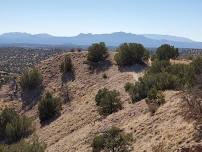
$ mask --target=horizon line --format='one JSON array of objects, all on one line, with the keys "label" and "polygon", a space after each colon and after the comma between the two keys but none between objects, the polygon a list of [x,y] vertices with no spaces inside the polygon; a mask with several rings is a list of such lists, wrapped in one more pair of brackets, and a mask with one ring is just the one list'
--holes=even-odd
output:
[{"label": "horizon line", "polygon": [[55,37],[73,37],[78,36],[82,34],[89,35],[87,34],[96,35],[108,34],[121,33],[130,34],[143,36],[148,35],[154,35],[165,36],[169,36],[183,38],[189,39],[189,40],[197,42],[202,42],[202,41],[198,40],[195,40],[191,38],[184,36],[180,36],[173,34],[168,34],[156,33],[158,34],[154,33],[150,33],[138,34],[130,32],[118,31],[120,32],[115,31],[117,32],[101,33],[96,33],[82,32],[77,34],[71,35],[59,35],[50,33],[46,33],[45,31],[45,33],[41,32],[42,33],[38,32],[40,33],[24,32],[25,31],[21,32],[13,31],[11,32],[6,32],[0,33],[0,37],[1,36],[5,34],[19,33],[24,34],[28,34],[33,36],[38,35],[47,35]]}]

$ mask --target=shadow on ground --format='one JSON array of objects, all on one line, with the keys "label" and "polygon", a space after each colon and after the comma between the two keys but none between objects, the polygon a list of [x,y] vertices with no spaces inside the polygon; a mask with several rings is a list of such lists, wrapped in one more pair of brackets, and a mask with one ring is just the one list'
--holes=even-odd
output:
[{"label": "shadow on ground", "polygon": [[135,64],[131,66],[123,66],[121,67],[120,65],[119,70],[121,72],[132,72],[139,73],[143,72],[147,67],[148,69],[148,65],[146,64]]},{"label": "shadow on ground", "polygon": [[109,60],[103,60],[105,61],[101,61],[96,63],[90,62],[85,64],[88,64],[88,67],[90,71],[92,74],[95,73],[97,74],[104,71],[108,70],[112,65],[111,61]]},{"label": "shadow on ground", "polygon": [[70,81],[74,81],[75,79],[75,72],[73,69],[72,71],[61,75],[61,79],[62,83],[66,83]]},{"label": "shadow on ground", "polygon": [[26,111],[29,110],[34,106],[35,106],[40,99],[43,93],[43,88],[36,88],[38,89],[30,90],[26,90],[21,92],[22,108],[22,109]]}]

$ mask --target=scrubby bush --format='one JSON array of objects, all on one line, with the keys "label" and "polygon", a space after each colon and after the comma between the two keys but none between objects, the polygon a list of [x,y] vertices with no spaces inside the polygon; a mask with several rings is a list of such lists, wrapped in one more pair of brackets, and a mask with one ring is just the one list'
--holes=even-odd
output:
[{"label": "scrubby bush", "polygon": [[165,45],[162,45],[157,49],[156,54],[157,59],[162,60],[167,60],[178,57],[179,56],[179,52],[177,48],[174,48],[174,46],[171,46],[167,44],[163,44]]},{"label": "scrubby bush", "polygon": [[191,65],[193,68],[195,73],[197,74],[201,74],[202,72],[202,57],[201,56],[196,58],[192,61]]},{"label": "scrubby bush", "polygon": [[132,92],[134,88],[134,84],[132,83],[127,82],[124,87],[126,92],[130,93],[131,92]]},{"label": "scrubby bush", "polygon": [[153,60],[152,66],[148,69],[147,73],[157,74],[158,73],[162,72],[166,72],[166,68],[170,66],[171,65],[169,61],[168,60],[164,60],[160,61],[159,60],[155,60],[154,62]]},{"label": "scrubby bush", "polygon": [[130,95],[134,103],[135,102],[136,102],[147,97],[150,90],[150,89],[155,88],[155,89],[164,91],[165,90],[171,90],[169,89],[175,90],[184,89],[189,87],[192,86],[195,78],[195,74],[193,69],[191,65],[179,64],[177,64],[171,65],[169,61],[161,60],[163,61],[155,61],[152,65],[146,72],[144,76],[140,78],[139,79],[135,84],[127,84],[125,87],[126,90]]},{"label": "scrubby bush", "polygon": [[45,148],[46,148],[45,144],[43,144],[39,142],[37,137],[34,137],[33,139],[28,142],[27,142],[23,140],[16,144],[10,145],[0,145],[0,152],[45,152]]},{"label": "scrubby bush", "polygon": [[113,127],[112,128],[106,131],[102,134],[98,136],[95,137],[92,144],[93,150],[93,152],[109,151],[112,152],[129,152],[133,150],[132,146],[131,142],[132,144],[133,139],[131,134],[126,134],[119,129],[120,128]]},{"label": "scrubby bush", "polygon": [[175,76],[171,75],[168,73],[159,73],[157,74],[146,74],[141,78],[133,85],[131,85],[129,89],[130,89],[129,93],[131,97],[133,102],[136,102],[141,100],[147,97],[148,93],[150,89],[155,87],[156,89],[161,90],[171,89],[175,89],[178,84],[176,80],[178,79]]},{"label": "scrubby bush", "polygon": [[159,91],[155,88],[153,88],[149,90],[148,95],[147,94],[148,100],[146,101],[150,102],[154,102],[159,106],[165,103],[165,98],[161,91]]},{"label": "scrubby bush", "polygon": [[193,85],[195,78],[195,76],[196,74],[192,65],[180,64],[173,64],[175,65],[168,66],[166,69],[166,71],[172,75],[176,76],[177,77],[177,81],[178,85],[177,88],[180,89],[190,87]]},{"label": "scrubby bush", "polygon": [[39,103],[38,105],[39,117],[41,121],[42,122],[50,120],[60,115],[60,111],[62,107],[61,103],[59,98],[53,97],[53,95],[49,92],[48,91]]},{"label": "scrubby bush", "polygon": [[149,90],[146,101],[147,104],[150,112],[153,113],[157,112],[156,111],[159,107],[160,106],[165,103],[165,98],[163,94],[155,88],[153,88]]},{"label": "scrubby bush", "polygon": [[98,62],[104,60],[107,56],[108,55],[107,50],[108,50],[104,42],[99,42],[101,43],[95,43],[91,45],[88,49],[88,51],[87,60],[91,62]]},{"label": "scrubby bush", "polygon": [[32,69],[27,71],[26,71],[23,73],[20,79],[20,85],[23,90],[27,90],[28,88],[28,90],[32,89],[36,89],[36,88],[41,86],[42,82],[42,76],[39,71],[35,68]]},{"label": "scrubby bush", "polygon": [[115,91],[116,90],[110,91],[108,89],[104,88],[105,89],[100,89],[97,94],[95,98],[96,104],[99,107],[98,110],[101,115],[105,115],[105,116],[113,113],[118,111],[118,110],[122,109],[122,104],[119,97],[119,92]]},{"label": "scrubby bush", "polygon": [[117,53],[114,58],[116,62],[119,66],[123,66],[127,65],[138,64],[143,63],[143,59],[148,59],[148,52],[144,47],[143,45],[134,43],[126,43],[122,44],[117,50]]},{"label": "scrubby bush", "polygon": [[72,70],[72,66],[73,68],[71,58],[69,55],[65,55],[64,60],[61,64],[60,67],[60,72],[64,74],[68,72],[71,72]]},{"label": "scrubby bush", "polygon": [[32,133],[33,130],[32,123],[31,119],[30,119],[25,116],[21,116],[16,113],[13,109],[4,109],[0,115],[0,137],[3,141],[4,140],[9,143],[18,141],[22,138]]}]

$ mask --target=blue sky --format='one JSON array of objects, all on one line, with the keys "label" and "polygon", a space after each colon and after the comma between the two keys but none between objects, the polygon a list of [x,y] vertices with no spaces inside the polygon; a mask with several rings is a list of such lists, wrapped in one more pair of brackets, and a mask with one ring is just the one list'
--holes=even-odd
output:
[{"label": "blue sky", "polygon": [[202,41],[202,0],[0,0],[0,33],[11,32],[26,32],[35,34],[38,33],[47,33],[60,36],[72,36],[81,33],[107,33],[123,31],[139,34],[167,34],[187,37],[195,40]]}]

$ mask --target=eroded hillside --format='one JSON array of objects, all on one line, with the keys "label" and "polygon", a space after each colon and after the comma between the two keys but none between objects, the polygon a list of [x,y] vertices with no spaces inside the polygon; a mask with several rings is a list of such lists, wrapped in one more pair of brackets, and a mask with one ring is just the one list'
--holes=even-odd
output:
[{"label": "eroded hillside", "polygon": [[[181,97],[182,92],[172,91],[165,91],[166,103],[159,108],[154,115],[151,115],[144,100],[133,104],[129,96],[124,89],[125,82],[135,82],[143,75],[146,67],[137,65],[120,69],[114,63],[112,53],[106,61],[101,62],[97,69],[89,68],[89,64],[86,64],[86,53],[79,53],[75,52],[70,54],[73,63],[74,75],[68,75],[63,82],[59,67],[64,58],[64,55],[53,57],[40,63],[37,67],[43,75],[43,81],[44,91],[48,90],[58,97],[63,97],[64,93],[68,92],[70,101],[63,105],[61,116],[47,125],[41,126],[38,116],[37,109],[37,104],[30,108],[23,107],[23,109],[18,108],[19,112],[33,118],[36,128],[35,132],[39,137],[40,141],[44,141],[47,146],[46,152],[88,152],[92,151],[91,144],[94,136],[99,133],[104,131],[112,126],[116,126],[119,127],[128,133],[132,133],[134,139],[133,143],[134,151],[143,152],[162,152],[185,151],[189,151],[188,147],[192,147],[196,144],[193,137],[196,132],[194,125],[194,121],[191,120],[187,121],[184,117],[182,107],[184,103]],[[120,92],[120,96],[124,107],[123,109],[104,118],[99,115],[95,102],[95,96],[99,89],[104,87],[112,90],[114,89]],[[105,80],[103,77],[104,73],[108,76]],[[13,101],[14,104],[19,103],[18,101]]]}]

